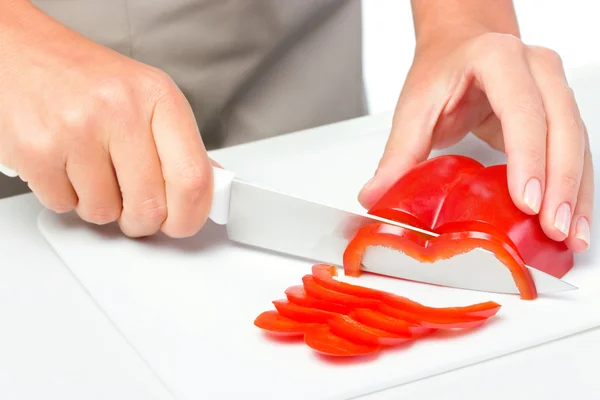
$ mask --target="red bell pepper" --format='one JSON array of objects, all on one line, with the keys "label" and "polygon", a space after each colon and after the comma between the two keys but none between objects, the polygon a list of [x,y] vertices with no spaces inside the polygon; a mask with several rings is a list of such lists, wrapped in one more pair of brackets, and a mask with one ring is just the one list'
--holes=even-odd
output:
[{"label": "red bell pepper", "polygon": [[270,333],[283,336],[303,336],[307,329],[312,328],[319,324],[300,322],[293,319],[287,318],[281,315],[275,310],[270,310],[262,313],[254,320],[254,325]]},{"label": "red bell pepper", "polygon": [[394,318],[390,316],[370,309],[358,308],[350,312],[349,316],[356,321],[372,327],[393,333],[402,334],[409,331],[413,336],[421,336],[436,331],[436,328],[430,328],[412,324],[403,320]]},{"label": "red bell pepper", "polygon": [[314,323],[327,323],[328,320],[335,316],[340,314],[330,312],[312,308],[306,307],[292,303],[287,300],[276,300],[272,302],[279,313],[284,317],[292,319],[299,322]]},{"label": "red bell pepper", "polygon": [[343,262],[346,276],[359,276],[363,255],[368,246],[384,246],[398,250],[419,261],[431,263],[479,248],[491,251],[510,271],[523,299],[531,300],[537,298],[537,292],[531,274],[521,259],[512,247],[497,237],[484,232],[470,231],[448,233],[426,240],[414,232],[404,228],[385,224],[376,223],[362,227],[348,245],[344,253]]},{"label": "red bell pepper", "polygon": [[302,280],[304,286],[291,286],[286,291],[287,298],[273,301],[275,309],[261,313],[254,321],[255,326],[272,334],[304,337],[305,343],[313,349],[324,354],[336,356],[355,356],[375,353],[383,346],[393,346],[411,340],[416,340],[426,334],[442,329],[471,328],[482,324],[495,314],[500,306],[492,302],[463,307],[449,308],[439,308],[429,307],[392,293],[340,282],[333,278],[338,273],[334,266],[322,264],[312,266],[312,275],[305,275]]},{"label": "red bell pepper", "polygon": [[345,254],[344,265],[348,275],[357,276],[360,272],[360,260],[366,247],[378,245],[387,246],[400,250],[417,259],[428,262],[481,248],[492,251],[510,270],[524,299],[533,299],[538,296],[526,264],[560,278],[573,267],[573,254],[564,242],[554,241],[545,235],[540,225],[538,216],[525,214],[515,206],[509,193],[506,177],[506,165],[485,167],[476,161],[467,157],[455,155],[447,155],[430,159],[421,163],[402,176],[369,210],[370,214],[412,225],[441,235],[434,239],[408,230],[397,230],[382,237],[382,227],[377,224],[362,228]]},{"label": "red bell pepper", "polygon": [[342,314],[346,314],[350,312],[351,308],[341,304],[321,300],[317,298],[308,296],[305,291],[304,287],[300,285],[290,287],[285,290],[285,295],[290,302],[306,307]]},{"label": "red bell pepper", "polygon": [[320,325],[307,330],[304,336],[304,340],[306,344],[317,352],[330,356],[361,356],[375,353],[380,350],[380,344],[367,344],[354,342],[335,335],[327,325]]},{"label": "red bell pepper", "polygon": [[381,303],[377,300],[371,299],[340,293],[326,288],[318,284],[312,275],[305,275],[302,279],[305,291],[309,296],[325,301],[343,305],[349,307],[372,308],[377,308]]},{"label": "red bell pepper", "polygon": [[326,288],[317,283],[315,279],[312,275],[305,275],[302,279],[307,294],[312,297],[325,301],[340,304],[354,308],[367,308],[407,322],[414,325],[418,325],[429,328],[443,329],[468,328],[482,324],[488,318],[475,316],[458,316],[460,315],[439,316],[433,313],[419,314],[392,307],[379,300],[341,293]]},{"label": "red bell pepper", "polygon": [[468,329],[479,326],[486,322],[489,318],[481,317],[474,317],[470,316],[460,317],[456,316],[450,317],[442,317],[429,314],[416,314],[406,311],[394,308],[384,304],[377,311],[394,318],[401,320],[427,328],[438,329]]},{"label": "red bell pepper", "polygon": [[348,316],[336,315],[328,320],[327,324],[333,334],[356,343],[361,343],[371,345],[380,345],[393,346],[408,341],[414,336],[409,332],[391,332],[375,328],[359,322]]},{"label": "red bell pepper", "polygon": [[312,275],[315,281],[320,285],[328,289],[341,293],[367,298],[379,300],[388,305],[416,314],[429,314],[438,316],[454,317],[468,316],[479,317],[490,317],[496,314],[501,307],[498,303],[490,301],[463,307],[450,307],[438,308],[425,306],[419,303],[403,297],[387,292],[361,286],[350,284],[333,278],[338,275],[336,266],[325,264],[315,264],[312,268]]}]

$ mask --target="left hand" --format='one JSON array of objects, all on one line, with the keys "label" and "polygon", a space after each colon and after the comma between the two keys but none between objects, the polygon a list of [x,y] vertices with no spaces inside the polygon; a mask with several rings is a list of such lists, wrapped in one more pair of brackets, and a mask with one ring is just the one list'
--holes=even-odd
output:
[{"label": "left hand", "polygon": [[553,51],[545,48],[525,45],[516,36],[486,32],[459,38],[447,37],[417,45],[414,62],[406,80],[395,111],[390,137],[374,177],[363,189],[358,198],[367,209],[406,171],[427,158],[432,148],[442,148],[455,144],[470,131],[494,148],[507,153],[509,190],[515,205],[525,213],[539,215],[543,230],[551,238],[558,241],[566,240],[566,244],[576,252],[584,251],[589,247],[594,191],[592,159],[586,129],[565,75],[560,57]]}]

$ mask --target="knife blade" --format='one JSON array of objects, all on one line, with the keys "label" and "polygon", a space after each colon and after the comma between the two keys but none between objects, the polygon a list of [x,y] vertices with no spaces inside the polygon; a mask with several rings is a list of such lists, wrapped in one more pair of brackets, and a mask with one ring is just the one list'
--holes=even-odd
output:
[{"label": "knife blade", "polygon": [[12,178],[16,177],[18,176],[17,172],[1,164],[0,165],[0,173]]},{"label": "knife blade", "polygon": [[[398,226],[433,236],[437,234],[401,223],[363,213],[357,213],[318,203],[239,179],[232,172],[214,167],[213,198],[209,218],[218,224],[225,225],[229,240],[246,245],[341,267],[344,250],[356,231],[362,226],[375,222]],[[510,294],[518,294],[519,292],[509,271],[491,252],[480,249],[433,263],[423,263],[396,250],[383,247],[369,247],[363,256],[362,270],[382,275],[431,284],[471,290]],[[567,282],[528,266],[539,294],[578,289]]]}]

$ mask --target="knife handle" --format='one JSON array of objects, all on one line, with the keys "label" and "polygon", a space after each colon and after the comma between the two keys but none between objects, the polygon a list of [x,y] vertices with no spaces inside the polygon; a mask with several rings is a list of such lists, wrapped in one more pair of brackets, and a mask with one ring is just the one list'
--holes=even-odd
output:
[{"label": "knife handle", "polygon": [[231,185],[235,176],[233,172],[217,167],[213,167],[213,193],[210,213],[208,217],[214,222],[220,225],[225,225],[228,221],[231,190]]},{"label": "knife handle", "polygon": [[13,177],[17,177],[18,175],[16,172],[0,164],[0,173],[12,178]]}]

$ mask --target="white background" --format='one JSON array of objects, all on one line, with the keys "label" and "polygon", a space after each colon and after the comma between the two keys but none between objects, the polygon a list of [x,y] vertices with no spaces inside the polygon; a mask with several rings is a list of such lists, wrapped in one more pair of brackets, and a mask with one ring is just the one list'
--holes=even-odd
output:
[{"label": "white background", "polygon": [[[393,109],[404,80],[411,64],[415,41],[411,9],[409,0],[363,0],[364,42],[364,72],[371,114]],[[561,54],[566,69],[593,63],[600,63],[600,46],[598,42],[600,35],[600,3],[594,0],[514,0],[523,41],[528,44],[540,45],[551,48]]]}]

